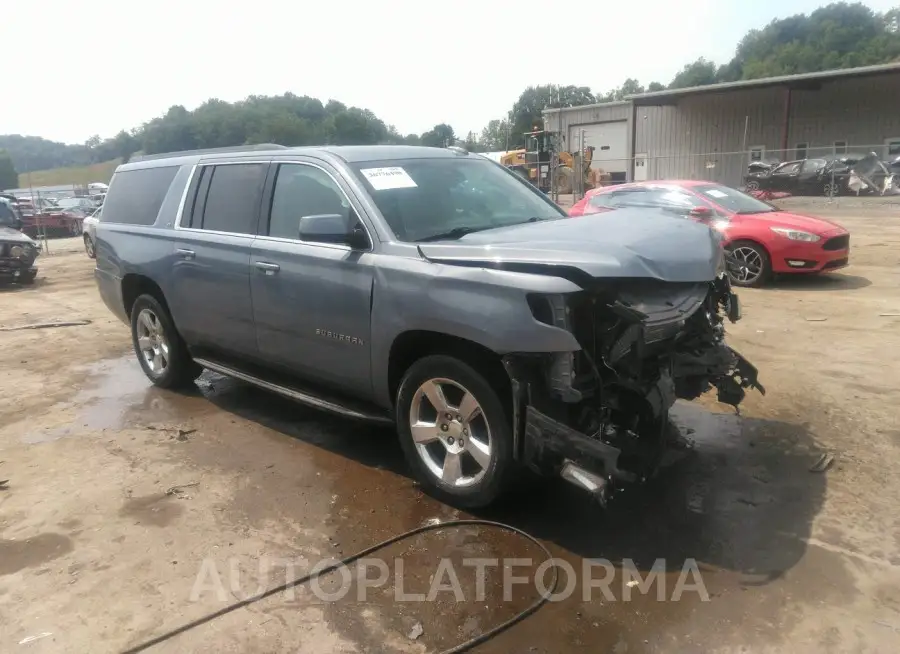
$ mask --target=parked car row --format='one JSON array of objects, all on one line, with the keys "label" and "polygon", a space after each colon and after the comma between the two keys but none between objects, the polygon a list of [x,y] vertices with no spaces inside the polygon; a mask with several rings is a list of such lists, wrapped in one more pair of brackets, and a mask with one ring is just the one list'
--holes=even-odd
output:
[{"label": "parked car row", "polygon": [[900,155],[888,161],[881,161],[875,153],[865,154],[850,154],[839,156],[810,158],[785,162],[769,161],[758,161],[750,163],[744,182],[747,191],[763,191],[786,192],[795,195],[820,195],[833,196],[848,193],[864,192],[882,194],[900,192]]}]

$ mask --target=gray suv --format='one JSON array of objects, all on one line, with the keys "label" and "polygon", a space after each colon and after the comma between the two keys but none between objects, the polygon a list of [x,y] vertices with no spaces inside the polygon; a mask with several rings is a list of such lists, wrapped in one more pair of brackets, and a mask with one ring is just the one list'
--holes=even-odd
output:
[{"label": "gray suv", "polygon": [[755,368],[724,344],[724,319],[738,320],[741,309],[724,272],[723,252],[714,229],[648,209],[621,210],[587,218],[570,218],[539,191],[497,163],[462,150],[393,146],[290,148],[269,146],[165,155],[120,165],[113,177],[96,232],[96,280],[105,304],[130,326],[137,359],[152,383],[166,388],[192,382],[206,368],[351,419],[394,422],[411,469],[428,491],[453,504],[471,507],[490,504],[522,468],[562,477],[605,500],[612,489],[651,476],[665,451],[669,409],[677,398],[692,399],[715,387],[720,400],[737,406],[748,387],[760,389]]}]

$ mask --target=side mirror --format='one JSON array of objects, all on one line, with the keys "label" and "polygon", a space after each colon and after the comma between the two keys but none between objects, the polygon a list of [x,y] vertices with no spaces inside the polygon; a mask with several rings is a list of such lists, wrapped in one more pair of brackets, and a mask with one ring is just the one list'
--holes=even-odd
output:
[{"label": "side mirror", "polygon": [[699,206],[691,209],[689,213],[690,217],[697,218],[703,220],[707,220],[712,218],[713,214],[712,210],[708,207],[704,206]]},{"label": "side mirror", "polygon": [[[301,217],[299,223],[299,238],[305,241],[346,245],[356,249],[364,249],[369,247],[368,237],[356,217],[351,214],[350,219],[340,214],[321,214]],[[354,224],[354,228],[349,228],[350,223]]]}]

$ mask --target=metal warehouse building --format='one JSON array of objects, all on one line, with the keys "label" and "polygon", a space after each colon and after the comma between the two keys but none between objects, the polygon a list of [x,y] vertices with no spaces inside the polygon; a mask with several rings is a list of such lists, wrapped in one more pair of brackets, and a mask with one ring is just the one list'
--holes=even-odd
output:
[{"label": "metal warehouse building", "polygon": [[900,155],[900,62],[882,65],[670,90],[631,96],[623,102],[544,110],[545,129],[559,134],[565,150],[578,150],[583,146],[595,146],[593,166],[611,172],[615,181],[675,178],[708,179],[731,185],[740,184],[749,161],[760,159],[788,160],[852,152],[875,152],[884,158]]}]

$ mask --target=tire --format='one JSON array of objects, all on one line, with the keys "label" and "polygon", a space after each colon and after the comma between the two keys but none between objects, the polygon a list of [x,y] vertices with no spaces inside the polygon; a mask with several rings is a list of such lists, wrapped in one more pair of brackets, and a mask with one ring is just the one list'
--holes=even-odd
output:
[{"label": "tire", "polygon": [[747,182],[745,187],[747,191],[757,191],[760,189],[760,185],[758,181],[753,180]]},{"label": "tire", "polygon": [[840,186],[837,182],[833,183],[829,182],[824,184],[823,189],[823,193],[825,197],[834,197],[840,195]]},{"label": "tire", "polygon": [[28,271],[21,274],[18,278],[18,283],[22,285],[32,285],[35,281],[37,275],[37,271]]},{"label": "tire", "polygon": [[143,294],[136,299],[131,310],[131,327],[133,347],[139,362],[146,376],[157,386],[164,388],[175,388],[190,385],[202,372],[202,368],[194,362],[176,329],[168,311],[153,295]]},{"label": "tire", "polygon": [[[416,477],[428,493],[449,504],[462,508],[478,508],[493,503],[508,485],[514,467],[510,421],[502,400],[484,376],[470,366],[451,356],[433,355],[418,360],[405,373],[396,396],[396,419],[400,443],[408,463]],[[439,384],[447,411],[440,412],[422,389],[430,388],[432,393]],[[460,405],[478,409],[470,420],[458,418]],[[414,422],[427,423],[431,428],[419,428],[414,439],[412,426]],[[466,393],[475,403],[462,400]]]},{"label": "tire", "polygon": [[[751,241],[736,241],[729,246],[729,255],[738,260],[728,266],[728,275],[733,285],[743,287],[759,287],[766,283],[771,275],[771,262],[767,251],[760,245]],[[753,275],[753,268],[752,263],[756,263],[757,274]]]},{"label": "tire", "polygon": [[83,238],[86,252],[87,256],[91,259],[96,259],[96,254],[93,241],[88,234],[84,234]]}]

